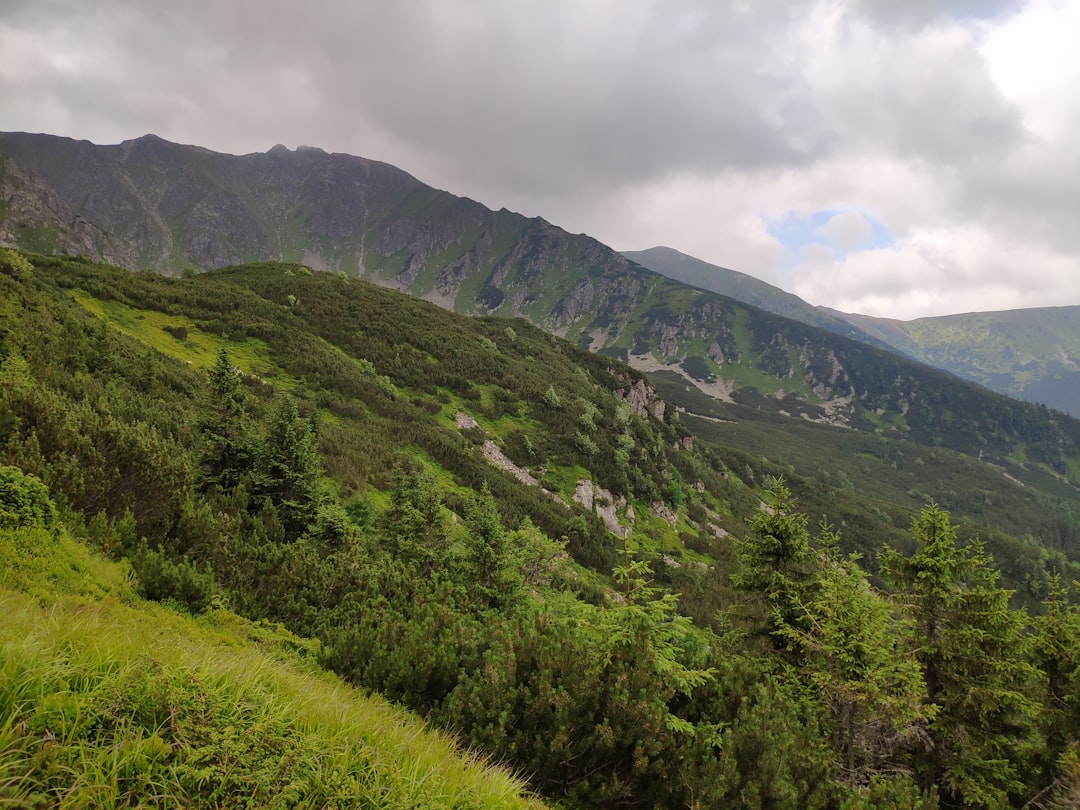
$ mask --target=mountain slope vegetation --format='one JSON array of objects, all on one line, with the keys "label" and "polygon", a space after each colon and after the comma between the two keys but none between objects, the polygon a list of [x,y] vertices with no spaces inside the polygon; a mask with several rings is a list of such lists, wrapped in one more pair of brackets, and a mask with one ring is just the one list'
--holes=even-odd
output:
[{"label": "mountain slope vegetation", "polygon": [[[1007,458],[1016,448],[996,440],[997,411],[1013,425],[1043,424],[1047,417],[996,400],[954,395],[954,382],[825,330],[772,315],[728,297],[693,288],[646,269],[587,236],[570,234],[544,220],[498,211],[426,186],[399,169],[370,160],[308,148],[235,156],[170,143],[151,135],[109,147],[48,136],[4,132],[0,137],[1,239],[29,249],[104,258],[132,269],[151,268],[176,274],[247,261],[284,260],[367,278],[462,313],[523,318],[584,348],[618,358],[646,372],[672,371],[711,396],[807,419],[869,430],[915,431],[917,442],[939,439],[965,453]],[[958,417],[931,389],[971,411],[978,425],[966,434],[948,428]],[[1047,442],[1037,458],[1064,474],[1063,464]],[[832,329],[867,338],[834,316],[821,316]]]},{"label": "mountain slope vegetation", "polygon": [[7,807],[128,807],[167,806],[541,808],[510,773],[463,753],[450,738],[425,727],[419,719],[344,684],[317,666],[318,644],[296,637],[278,624],[248,622],[218,605],[194,619],[173,608],[144,601],[135,591],[127,563],[107,561],[87,546],[116,543],[115,533],[100,526],[78,538],[60,522],[43,484],[11,467],[0,467],[0,605],[5,619],[0,626],[0,802]]},{"label": "mountain slope vegetation", "polygon": [[722,294],[764,310],[884,348],[984,386],[1006,396],[1037,403],[1074,415],[1080,412],[1080,403],[1077,399],[1080,349],[1077,340],[1077,307],[1062,307],[961,314],[902,321],[841,312],[827,307],[816,307],[770,284],[738,272],[719,267],[663,246],[641,251],[623,251],[624,256],[667,277]]},{"label": "mountain slope vegetation", "polygon": [[[702,416],[677,411],[640,372],[554,337],[523,320],[467,318],[359,280],[273,261],[178,279],[96,265],[89,260],[0,252],[0,437],[16,495],[0,501],[18,531],[65,531],[130,564],[139,595],[180,605],[217,633],[226,606],[251,622],[281,623],[293,635],[255,629],[352,682],[411,708],[527,777],[530,787],[567,806],[986,807],[1067,800],[1079,783],[1076,705],[1080,618],[1060,582],[1074,578],[1075,537],[1053,544],[988,526],[994,503],[963,501],[956,526],[944,510],[899,490],[872,490],[872,469],[952,471],[957,488],[990,475],[1010,497],[1004,509],[1043,527],[1070,508],[1070,486],[1048,461],[1012,461],[1018,484],[986,461],[907,437],[901,459],[895,438],[806,422],[740,403],[696,402],[684,379],[656,376],[657,384],[685,397]],[[866,443],[840,446],[832,484],[804,476],[812,453],[843,435]],[[773,421],[787,427],[782,447],[753,447]],[[1026,456],[1044,452],[1005,425],[1000,433]],[[49,739],[40,733],[15,746],[37,757]],[[171,757],[148,733],[140,757]],[[44,687],[49,705],[67,705],[60,684]],[[723,434],[734,416],[748,449]],[[29,773],[24,757],[11,770],[16,782]],[[258,788],[270,790],[277,777],[258,774]],[[41,591],[63,586],[46,576]]]},{"label": "mountain slope vegetation", "polygon": [[961,314],[900,321],[837,313],[841,317],[915,359],[977,382],[991,389],[1016,398],[1044,404],[1071,415],[1080,414],[1080,308],[1071,306]]}]

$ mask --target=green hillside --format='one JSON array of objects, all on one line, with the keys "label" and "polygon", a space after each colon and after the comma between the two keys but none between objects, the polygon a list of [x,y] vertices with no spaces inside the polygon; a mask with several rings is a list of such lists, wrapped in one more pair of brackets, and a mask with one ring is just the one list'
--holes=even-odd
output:
[{"label": "green hillside", "polygon": [[[440,768],[398,756],[386,773],[361,764],[366,747],[347,743],[353,714],[319,709],[335,683],[320,668],[411,709],[525,779],[530,789],[565,807],[991,807],[1067,801],[1079,784],[1080,615],[1062,584],[1078,578],[1070,421],[986,422],[992,409],[967,388],[919,388],[939,426],[866,410],[864,432],[781,415],[745,393],[740,401],[716,402],[678,376],[648,378],[608,356],[586,352],[521,320],[467,318],[360,280],[273,261],[177,279],[97,265],[86,260],[0,252],[0,437],[11,487],[0,487],[0,531],[21,549],[3,556],[15,638],[34,638],[21,669],[4,666],[1,697],[33,682],[50,727],[23,719],[31,704],[16,696],[0,725],[13,750],[0,789],[56,797],[72,769],[104,774],[100,758],[132,749],[135,763],[91,779],[112,786],[102,799],[72,798],[69,806],[167,805],[166,794],[196,805],[232,806],[230,798],[179,793],[235,784],[252,805],[332,805],[341,792],[386,780],[385,806],[496,806],[520,791],[502,775],[457,775],[471,767],[439,754]],[[59,655],[103,671],[100,688],[54,663]],[[130,582],[76,546],[73,537],[131,568]],[[238,746],[253,770],[214,758]],[[46,614],[48,633],[26,634]]]},{"label": "green hillside", "polygon": [[871,333],[864,332],[846,318],[826,312],[806,302],[797,296],[747,274],[708,263],[668,247],[659,246],[639,251],[620,251],[624,256],[640,265],[677,281],[726,296],[766,311],[878,346],[892,346],[881,342]]},{"label": "green hillside", "polygon": [[0,805],[7,807],[220,807],[541,808],[509,773],[463,751],[452,738],[427,728],[419,718],[348,686],[317,666],[318,644],[296,637],[279,625],[245,620],[217,605],[195,618],[173,608],[144,601],[136,592],[128,564],[106,560],[89,548],[119,541],[112,531],[80,531],[79,538],[63,525],[14,508],[37,483],[0,467],[0,612]]},{"label": "green hillside", "polygon": [[[178,276],[245,262],[288,261],[364,279],[406,292],[462,314],[522,318],[579,346],[621,360],[647,373],[673,372],[709,396],[807,420],[868,431],[886,431],[995,462],[1040,465],[1076,482],[1068,460],[1076,449],[1076,427],[1040,410],[988,396],[891,351],[868,351],[893,345],[756,280],[665,250],[649,251],[644,258],[678,277],[718,281],[731,297],[688,285],[646,268],[584,234],[572,234],[544,220],[486,207],[425,185],[396,167],[354,156],[278,146],[265,153],[236,156],[168,142],[151,134],[110,147],[47,135],[0,132],[0,242],[30,250],[89,257],[136,270],[149,268]],[[1054,385],[1070,386],[1068,374]]]},{"label": "green hillside", "polygon": [[901,351],[919,360],[1018,399],[1037,402],[1073,415],[1080,413],[1080,307],[1050,307],[921,318],[910,321],[899,321],[856,315],[837,314]]},{"label": "green hillside", "polygon": [[907,321],[844,313],[825,307],[815,307],[793,295],[753,277],[711,264],[663,246],[641,251],[623,251],[624,257],[675,280],[718,293],[774,313],[879,347],[886,347],[900,354],[1014,398],[1040,403],[1072,415],[1080,414],[1080,336],[1078,307],[1063,307],[962,314],[923,318]]}]

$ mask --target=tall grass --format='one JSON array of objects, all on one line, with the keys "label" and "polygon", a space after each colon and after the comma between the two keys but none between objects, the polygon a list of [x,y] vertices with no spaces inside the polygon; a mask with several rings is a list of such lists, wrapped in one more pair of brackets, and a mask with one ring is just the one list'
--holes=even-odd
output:
[{"label": "tall grass", "polygon": [[[120,575],[97,593],[87,587],[104,564],[70,542],[10,543],[17,531],[0,533],[0,691],[0,808],[67,807],[465,808],[540,807],[510,773],[458,750],[453,740],[376,697],[365,696],[316,667],[309,644],[272,625],[249,623],[225,611],[213,611],[196,620],[136,598]],[[67,574],[51,595],[44,593],[52,570]],[[10,572],[27,569],[28,557],[34,560],[32,584]]]}]

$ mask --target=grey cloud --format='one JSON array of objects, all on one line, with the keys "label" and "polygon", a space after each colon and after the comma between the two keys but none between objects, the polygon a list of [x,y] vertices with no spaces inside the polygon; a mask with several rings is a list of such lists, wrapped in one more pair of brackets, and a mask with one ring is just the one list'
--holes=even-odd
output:
[{"label": "grey cloud", "polygon": [[[9,0],[0,7],[0,29],[34,43],[24,82],[6,77],[0,51],[0,128],[25,128],[23,120],[58,133],[112,142],[150,132],[224,151],[262,151],[277,143],[308,144],[389,161],[435,185],[497,207],[506,205],[574,229],[583,221],[598,236],[627,233],[626,221],[662,220],[661,206],[634,198],[644,190],[707,188],[691,203],[672,204],[668,233],[715,232],[715,252],[702,258],[728,265],[722,240],[737,232],[712,221],[715,216],[755,218],[753,209],[713,202],[726,183],[747,197],[760,187],[795,196],[766,200],[769,209],[860,203],[838,195],[828,169],[881,157],[904,167],[935,200],[912,200],[910,211],[983,226],[1065,251],[1080,251],[1080,233],[1072,221],[1080,193],[1080,151],[1044,148],[1024,130],[1021,116],[993,84],[970,19],[1012,13],[1018,4],[994,0],[816,0],[810,3],[693,0],[440,0],[377,1],[221,0]],[[771,245],[750,240],[730,249],[739,256],[771,256]],[[874,182],[846,173],[850,196]],[[765,276],[776,267],[738,267]],[[834,20],[834,29],[818,31],[819,18]]]},{"label": "grey cloud", "polygon": [[[811,102],[796,64],[785,57],[784,34],[796,21],[776,3],[765,26],[759,16],[708,4],[660,5],[553,3],[379,3],[298,5],[278,3],[185,4],[182,19],[166,13],[145,14],[143,33],[122,45],[167,86],[182,83],[203,100],[214,99],[227,129],[236,106],[261,126],[272,113],[285,120],[292,112],[281,107],[274,78],[290,68],[306,79],[322,117],[308,126],[376,131],[417,151],[444,155],[439,171],[486,179],[486,183],[550,193],[562,186],[633,183],[677,172],[710,172],[734,166],[796,165],[813,160],[834,141]],[[247,94],[234,75],[252,76]],[[152,66],[154,58],[172,63],[169,68]],[[598,20],[595,8],[612,14]],[[172,76],[178,62],[185,76]]]},{"label": "grey cloud", "polygon": [[855,0],[853,7],[878,23],[903,27],[920,27],[946,19],[968,19],[990,18],[1020,8],[1023,4],[1017,0]]}]

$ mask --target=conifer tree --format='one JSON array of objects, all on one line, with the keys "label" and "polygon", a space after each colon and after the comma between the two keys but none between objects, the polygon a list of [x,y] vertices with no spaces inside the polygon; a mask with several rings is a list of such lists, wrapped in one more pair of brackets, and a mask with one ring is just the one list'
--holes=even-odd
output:
[{"label": "conifer tree", "polygon": [[1009,608],[1010,591],[997,587],[997,575],[979,543],[957,549],[955,527],[950,524],[948,512],[932,504],[913,521],[912,532],[920,547],[908,558],[888,548],[883,556],[883,571],[898,591],[896,595],[913,619],[913,648],[924,674],[930,719],[928,725],[930,743],[917,762],[923,790],[936,790],[944,806],[995,807],[1018,801],[1025,791],[1023,776],[1034,749],[1038,706],[1030,694],[1035,672],[1028,658],[1025,613]]},{"label": "conifer tree", "polygon": [[391,553],[399,559],[412,565],[425,574],[433,573],[445,564],[450,544],[450,534],[442,494],[432,476],[423,470],[402,474],[397,486],[392,494],[390,507],[380,521],[381,533]]},{"label": "conifer tree", "polygon": [[316,434],[309,421],[300,417],[294,400],[290,396],[284,395],[279,397],[265,436],[259,446],[256,468],[257,473],[254,495],[268,497],[276,509],[286,532],[286,538],[292,540],[303,534],[316,515],[319,503],[318,482],[320,473]]},{"label": "conifer tree", "polygon": [[244,406],[239,370],[231,364],[226,348],[220,348],[214,366],[208,371],[209,393],[211,398],[210,413],[200,424],[203,444],[200,460],[199,479],[200,488],[204,491],[216,486],[228,493],[236,487],[244,475],[252,471],[253,451],[249,421]]},{"label": "conifer tree", "polygon": [[894,769],[907,736],[913,734],[917,723],[925,718],[921,697],[924,683],[917,662],[895,644],[898,620],[892,607],[869,583],[855,556],[839,558],[835,533],[825,527],[819,540],[819,572],[813,585],[799,600],[805,616],[795,624],[781,627],[780,634],[802,653],[795,674],[809,684],[827,707],[833,731],[832,738],[846,774],[845,781],[854,786],[866,786],[872,777]]},{"label": "conifer tree", "polygon": [[1034,662],[1042,672],[1043,708],[1041,715],[1046,742],[1041,758],[1041,786],[1050,794],[1072,793],[1074,799],[1080,798],[1080,606],[1069,604],[1067,591],[1056,574],[1050,580],[1048,593],[1043,605],[1045,610],[1035,621]]},{"label": "conifer tree", "polygon": [[465,541],[467,557],[466,566],[466,576],[490,605],[506,603],[520,584],[520,573],[516,570],[509,548],[508,534],[503,526],[494,500],[486,482],[480,491],[470,502],[465,516],[466,528]]},{"label": "conifer tree", "polygon": [[775,652],[785,651],[796,657],[798,653],[792,648],[799,643],[799,633],[810,630],[800,599],[804,597],[815,575],[806,516],[795,511],[793,498],[782,478],[773,480],[765,494],[761,509],[751,521],[749,535],[734,542],[738,568],[731,578],[733,586],[760,601],[765,615],[757,617]]}]

